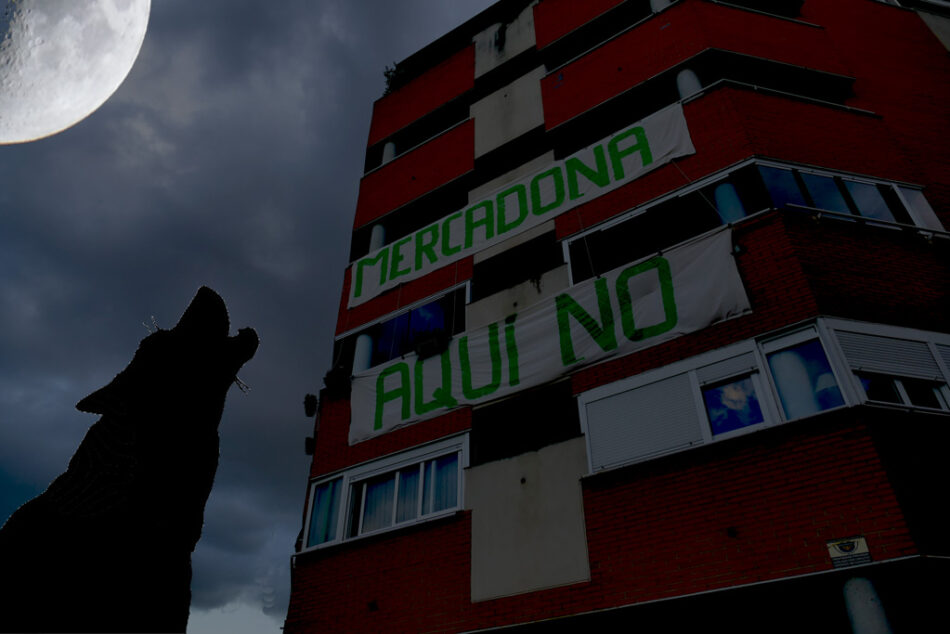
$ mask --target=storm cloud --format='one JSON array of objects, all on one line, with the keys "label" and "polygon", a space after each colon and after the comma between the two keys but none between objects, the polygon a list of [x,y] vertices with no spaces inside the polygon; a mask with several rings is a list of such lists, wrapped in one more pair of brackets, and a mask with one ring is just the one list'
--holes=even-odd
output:
[{"label": "storm cloud", "polygon": [[118,92],[94,115],[59,135],[24,145],[0,146],[0,522],[62,471],[95,417],[75,411],[75,403],[122,371],[150,327],[171,327],[201,284],[216,289],[228,304],[233,328],[253,326],[262,338],[258,353],[239,375],[250,391],[231,390],[221,426],[221,461],[194,562],[192,614],[239,604],[271,614],[275,632],[285,613],[289,594],[289,561],[301,519],[309,460],[303,451],[303,438],[312,432],[301,403],[305,392],[316,392],[329,365],[333,332],[373,101],[383,93],[383,67],[405,57],[490,5],[489,1],[282,0],[278,2],[154,0],[149,28],[138,62]]}]

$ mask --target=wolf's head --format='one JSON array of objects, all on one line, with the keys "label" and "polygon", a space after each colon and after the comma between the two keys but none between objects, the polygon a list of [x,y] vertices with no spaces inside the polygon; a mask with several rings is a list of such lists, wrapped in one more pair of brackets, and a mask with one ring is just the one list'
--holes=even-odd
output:
[{"label": "wolf's head", "polygon": [[125,418],[136,424],[152,425],[157,423],[170,428],[196,420],[218,420],[213,414],[220,415],[226,393],[241,366],[253,356],[258,345],[258,337],[253,329],[241,329],[236,336],[229,337],[229,320],[225,304],[219,295],[207,287],[201,287],[175,327],[169,330],[158,330],[142,340],[130,364],[107,385],[81,400],[76,406],[81,411]]}]

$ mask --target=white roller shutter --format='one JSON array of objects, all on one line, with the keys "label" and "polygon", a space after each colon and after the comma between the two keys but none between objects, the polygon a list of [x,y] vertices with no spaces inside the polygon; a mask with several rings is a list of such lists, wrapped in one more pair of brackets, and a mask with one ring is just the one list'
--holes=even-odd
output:
[{"label": "white roller shutter", "polygon": [[700,385],[704,385],[737,376],[751,373],[757,370],[755,358],[752,352],[748,352],[722,361],[701,367],[697,369],[697,377]]},{"label": "white roller shutter", "polygon": [[837,330],[836,335],[851,369],[892,375],[936,379],[942,378],[939,368],[926,342]]},{"label": "white roller shutter", "polygon": [[594,471],[685,448],[702,443],[701,423],[699,419],[688,374],[682,374],[620,393],[587,404],[586,410],[591,462]]}]

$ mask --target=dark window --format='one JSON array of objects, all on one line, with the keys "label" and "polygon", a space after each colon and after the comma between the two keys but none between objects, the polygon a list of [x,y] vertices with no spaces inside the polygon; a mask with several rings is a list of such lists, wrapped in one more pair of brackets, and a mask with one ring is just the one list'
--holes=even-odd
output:
[{"label": "dark window", "polygon": [[529,280],[539,280],[544,273],[564,264],[563,251],[560,243],[556,238],[556,234],[552,231],[507,250],[500,254],[474,265],[471,286],[471,300],[475,301]]},{"label": "dark window", "polygon": [[754,167],[749,166],[736,171],[721,180],[701,189],[666,200],[627,220],[602,230],[590,233],[569,243],[573,279],[575,283],[606,272],[680,243],[726,223],[737,221],[749,214],[771,207],[767,191]]},{"label": "dark window", "polygon": [[808,204],[801,191],[795,173],[791,170],[759,165],[758,169],[771,196],[775,208],[783,208],[789,204],[804,206]]},{"label": "dark window", "polygon": [[892,185],[851,180],[845,177],[816,174],[768,166],[759,166],[758,171],[776,209],[790,205],[811,207],[846,214],[853,214],[876,220],[914,224]]},{"label": "dark window", "polygon": [[452,336],[465,330],[465,308],[466,292],[464,288],[459,288],[438,299],[397,315],[337,341],[334,348],[334,358],[338,360],[336,364],[347,376],[351,373],[357,338],[364,334],[372,337],[372,352],[370,364],[374,366],[415,351],[422,358],[441,352]]},{"label": "dark window", "polygon": [[862,372],[856,374],[862,386],[869,401],[873,401],[944,410],[948,409],[948,404],[943,392],[943,384],[939,382],[925,379],[905,377],[896,377],[888,375]]},{"label": "dark window", "polygon": [[887,376],[870,374],[860,374],[858,377],[862,385],[869,400],[890,403],[901,403],[902,401],[893,379]]},{"label": "dark window", "polygon": [[524,392],[500,402],[474,409],[472,415],[471,446],[471,465],[476,465],[515,456],[576,437],[581,435],[577,402],[571,391],[571,381],[562,381]]},{"label": "dark window", "polygon": [[820,209],[846,214],[850,215],[851,211],[836,181],[833,177],[802,172],[801,177],[805,185],[806,191],[810,198],[811,206]]}]

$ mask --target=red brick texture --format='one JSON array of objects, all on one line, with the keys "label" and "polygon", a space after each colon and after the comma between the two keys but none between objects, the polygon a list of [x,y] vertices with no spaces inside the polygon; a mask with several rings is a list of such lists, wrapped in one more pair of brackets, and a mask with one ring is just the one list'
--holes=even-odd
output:
[{"label": "red brick texture", "polygon": [[541,49],[574,30],[582,26],[612,8],[621,4],[625,0],[586,0],[582,3],[575,0],[543,0],[533,8],[537,48]]},{"label": "red brick texture", "polygon": [[451,100],[470,90],[474,84],[474,45],[471,45],[411,81],[399,89],[381,98],[375,103],[368,141],[368,145],[373,145]]},{"label": "red brick texture", "polygon": [[376,297],[352,309],[347,309],[351,281],[352,267],[346,270],[344,276],[344,284],[338,313],[337,334],[357,328],[369,322],[426,298],[435,295],[448,288],[472,278],[473,257],[469,257],[440,268],[422,277],[399,286]]},{"label": "red brick texture", "polygon": [[[630,183],[558,217],[556,221],[558,238],[562,239],[580,231],[752,156],[790,161],[887,179],[919,182],[906,161],[893,159],[904,156],[903,149],[892,140],[889,129],[880,118],[817,104],[735,88],[721,88],[687,103],[684,112],[696,153],[657,169]],[[873,144],[875,151],[868,151],[868,144]]]},{"label": "red brick texture", "polygon": [[692,452],[588,478],[582,483],[591,573],[590,582],[478,603],[470,601],[470,513],[298,556],[292,575],[295,590],[286,625],[286,632],[454,632],[543,619],[832,569],[825,542],[859,535],[866,538],[875,562],[916,554],[916,550],[868,429],[848,413],[775,429]]},{"label": "red brick texture", "polygon": [[587,54],[544,78],[541,83],[546,128],[551,129],[708,48],[726,50],[839,74],[848,74],[826,32],[813,26],[705,2],[686,0],[609,41]]},{"label": "red brick texture", "polygon": [[[354,229],[363,226],[410,201],[471,171],[474,167],[474,120],[468,120],[396,159],[365,175],[361,182],[354,224]],[[446,214],[455,210],[446,210]]]},{"label": "red brick texture", "polygon": [[[897,444],[892,439],[925,419],[945,430],[942,418],[860,407],[846,409],[583,479],[591,581],[473,605],[470,598],[470,512],[296,556],[286,632],[457,632],[536,620],[831,570],[826,541],[862,535],[877,562],[920,554],[907,524],[944,552],[946,517],[935,518],[930,486],[946,480],[945,469],[916,467],[918,435]],[[870,0],[805,1],[798,23],[700,0],[684,0],[544,78],[542,88],[547,129],[581,116],[590,109],[709,46],[856,77],[851,105],[865,112],[730,87],[710,91],[683,106],[696,152],[556,218],[557,237],[563,239],[753,156],[921,185],[946,227],[950,222],[950,91],[950,56],[914,12]],[[570,379],[575,394],[701,353],[824,315],[947,332],[950,312],[950,247],[944,239],[927,240],[915,233],[791,212],[769,212],[737,224],[733,235],[738,269],[752,306],[752,313],[574,373]],[[473,169],[473,125],[469,121],[367,175],[362,182],[355,226],[359,227]],[[310,477],[314,478],[470,429],[472,411],[465,407],[349,447],[350,402],[323,398]],[[474,52],[469,46],[376,103],[369,141],[372,145],[474,86]],[[350,331],[472,277],[470,257],[386,293],[353,310],[346,309],[350,280],[347,271],[336,334]],[[539,49],[618,5],[620,0],[544,0],[533,9]],[[935,443],[926,464],[938,464],[941,444]]]}]

